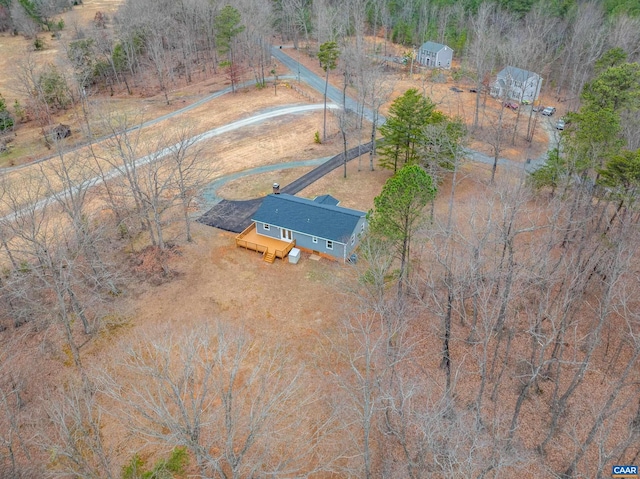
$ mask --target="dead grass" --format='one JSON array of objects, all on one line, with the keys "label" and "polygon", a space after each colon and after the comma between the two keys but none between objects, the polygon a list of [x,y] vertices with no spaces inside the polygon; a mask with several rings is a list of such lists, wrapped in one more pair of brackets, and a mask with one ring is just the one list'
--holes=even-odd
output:
[{"label": "dead grass", "polygon": [[[348,266],[325,260],[311,261],[305,253],[297,266],[280,261],[270,265],[262,261],[259,255],[234,247],[233,235],[196,223],[193,227],[194,242],[181,247],[180,252],[164,258],[174,273],[172,281],[132,282],[120,307],[123,327],[111,328],[109,333],[95,338],[82,347],[82,355],[87,366],[109,365],[120,353],[123,343],[139,337],[155,338],[170,331],[178,335],[204,324],[220,320],[243,326],[264,344],[282,344],[295,362],[317,368],[322,361],[327,338],[335,338],[339,321],[348,302],[344,300],[344,285],[353,275]],[[219,176],[253,167],[332,155],[342,150],[338,138],[322,145],[313,144],[313,133],[320,128],[322,112],[268,121],[209,140],[205,154],[212,170]],[[25,415],[40,415],[47,391],[58,387],[71,376],[68,357],[60,346],[64,341],[52,330],[20,333],[14,370],[31,372],[25,393]],[[271,88],[263,90],[250,89],[222,97],[181,117],[181,121],[192,122],[197,133],[275,106],[309,101],[306,97],[292,88],[281,87],[276,97]],[[349,162],[346,180],[340,167],[301,192],[300,196],[311,197],[329,193],[340,200],[342,206],[368,211],[390,173],[386,170],[368,171],[368,156]],[[225,82],[218,78],[171,93],[175,103],[167,107],[160,96],[145,99],[115,98],[109,107],[122,111],[141,111],[147,119],[171,111],[178,104],[186,104],[220,87]],[[423,82],[424,72],[419,72],[411,79],[400,79],[396,85],[396,96],[411,86],[426,90],[447,114],[469,117],[474,95],[468,92],[454,93],[448,89],[454,83],[436,84]],[[462,168],[456,188],[456,211],[464,212],[486,199],[490,166],[467,165]],[[307,169],[278,170],[231,182],[218,192],[229,199],[244,199],[268,193],[274,180],[284,185]],[[130,459],[132,447],[123,431],[107,423],[104,431],[106,439],[116,446],[119,461]],[[141,275],[149,276],[160,274],[154,250],[144,249],[130,258]],[[432,338],[433,343],[424,348],[421,368],[433,377],[442,376],[437,359],[438,343]],[[18,140],[26,139],[27,161],[42,155],[37,129],[20,128]],[[518,160],[534,156],[547,147],[540,128],[535,150],[524,151],[520,143],[502,155]],[[449,176],[440,186],[435,208],[437,215],[446,214],[451,183]],[[84,20],[91,19],[97,10],[118,3],[86,0],[85,6],[77,9]],[[478,378],[470,374],[460,379],[460,402],[468,401],[464,394],[466,384],[471,390]],[[435,339],[439,321],[435,314],[423,313],[426,327]],[[523,412],[522,421],[534,422],[536,402],[531,401]],[[467,352],[461,340],[451,345],[454,356],[461,359]],[[154,132],[171,127],[171,122],[164,122],[144,133],[147,143]],[[317,60],[301,55],[304,64],[318,71]],[[507,377],[505,388],[517,391],[517,380]],[[488,99],[488,113],[484,121],[491,122],[495,112]],[[456,323],[454,334],[462,338],[465,332]],[[525,437],[525,446],[533,445],[536,437]],[[59,120],[72,119],[73,112],[66,112]],[[338,86],[341,79],[336,72],[331,78]],[[601,378],[594,375],[586,379],[595,383]],[[549,393],[545,388],[541,394],[546,398]],[[480,142],[473,147],[484,148]],[[332,132],[338,131],[334,122]]]},{"label": "dead grass", "polygon": [[[311,261],[304,252],[300,263],[293,265],[279,260],[270,265],[261,260],[260,255],[235,247],[232,234],[194,223],[194,243],[182,245],[179,253],[165,258],[174,275],[171,281],[140,281],[131,284],[120,309],[118,325],[87,343],[82,350],[85,367],[110,366],[113,359],[119,357],[124,346],[142,338],[159,339],[167,335],[179,337],[204,324],[214,325],[217,320],[245,327],[262,344],[283,346],[294,363],[309,365],[310,373],[305,379],[316,385],[323,378],[328,340],[341,341],[336,331],[351,300],[345,292],[354,272],[349,266],[327,260]],[[26,401],[25,414],[34,414],[41,406],[44,391],[70,379],[72,372],[68,357],[60,345],[64,341],[53,333],[32,333],[22,343],[22,350],[32,352],[27,359],[21,354],[15,359],[26,361],[18,368],[34,368],[38,382],[29,381],[25,395]],[[302,192],[301,196],[311,197],[328,192],[341,200],[343,206],[365,210],[371,208],[372,200],[390,173],[384,170],[368,171],[366,161],[359,172],[357,159],[349,164],[347,180],[339,168]],[[473,403],[472,391],[476,391],[480,376],[467,365],[474,359],[465,340],[469,329],[456,320],[453,325],[452,353],[456,368],[465,363],[457,372],[456,401],[462,408]],[[465,165],[460,172],[455,197],[455,210],[462,217],[485,202],[494,187],[488,184],[488,171],[475,165]],[[418,374],[426,374],[436,380],[444,375],[439,367],[439,316],[421,308],[420,327],[411,332],[420,343]],[[105,421],[104,436],[115,449],[120,463],[131,458],[135,440],[125,435],[113,421]],[[532,394],[523,407],[521,424],[532,425],[539,424],[539,410],[550,397],[551,383],[542,381],[540,393]],[[512,399],[519,393],[519,379],[510,375],[504,379],[495,412],[510,418]],[[153,249],[146,248],[131,257],[143,274],[161,274]],[[448,177],[441,185],[435,208],[437,215],[446,215],[451,184]],[[540,439],[539,431],[528,426],[518,433],[524,448],[532,448]],[[586,402],[580,400],[572,409],[570,414],[594,415]],[[585,383],[602,384],[603,373],[596,368],[585,376]],[[594,386],[596,390],[589,396],[592,401],[603,399],[610,391],[605,387]],[[561,464],[564,457],[555,446],[545,460]],[[518,477],[535,479],[545,473],[533,468]],[[416,253],[430,246],[416,238]],[[513,344],[512,358],[522,355],[519,345]]]},{"label": "dead grass", "polygon": [[[382,114],[387,114],[392,101],[411,88],[415,88],[436,103],[438,109],[449,116],[462,118],[468,126],[472,127],[477,94],[469,92],[469,88],[475,86],[469,79],[453,80],[451,71],[443,70],[444,83],[436,82],[433,78],[434,71],[414,64],[414,72],[411,77],[408,68],[390,63],[391,74],[394,88],[389,100],[381,109]],[[530,143],[525,141],[528,121],[528,107],[522,107],[515,144],[508,141],[499,157],[523,162],[528,158],[536,158],[548,149],[548,136],[540,126],[535,129],[534,141]],[[491,147],[481,140],[483,130],[497,121],[501,105],[499,101],[489,97],[481,99],[480,130],[473,133],[477,138],[472,140],[471,147],[487,154],[491,153]],[[309,51],[302,48],[299,53],[290,47],[281,50],[317,74],[322,76],[325,72],[320,68],[317,58],[310,53],[316,48],[314,44]],[[384,47],[378,38],[377,42],[381,50],[384,49],[388,55],[401,55],[407,48],[387,43]],[[334,70],[330,72],[330,82],[339,87],[344,79],[339,71]],[[515,122],[517,113],[507,109],[504,113],[506,122]],[[541,99],[542,104],[556,104],[553,98],[543,92]],[[557,113],[558,117],[566,112],[561,104]],[[347,90],[353,97],[358,93],[351,87]],[[454,86],[461,88],[463,92],[455,92],[450,89]],[[546,117],[538,116],[538,120],[549,121]],[[454,62],[453,69],[460,68],[459,63]],[[372,44],[373,38],[367,39]]]},{"label": "dead grass", "polygon": [[0,90],[5,98],[9,100],[7,103],[12,106],[15,98],[24,104],[24,99],[16,89],[15,82],[16,62],[28,52],[33,55],[36,62],[41,65],[50,62],[55,62],[57,57],[60,53],[64,43],[72,40],[76,28],[87,28],[93,20],[98,11],[112,17],[124,0],[83,0],[82,4],[55,17],[65,20],[65,28],[61,33],[59,40],[44,32],[38,35],[45,41],[45,49],[37,52],[33,47],[33,39],[28,39],[21,36],[14,36],[8,33],[0,34],[0,72],[6,72],[0,75]]},{"label": "dead grass", "polygon": [[[314,143],[313,133],[322,122],[322,111],[316,112],[282,116],[214,137],[201,143],[203,166],[209,169],[213,177],[220,176],[258,166],[330,156],[340,152],[340,146],[335,140],[319,146]],[[197,135],[227,123],[251,116],[246,104],[253,104],[260,113],[282,105],[301,104],[298,94],[291,90],[274,98],[272,92],[252,88],[234,95],[225,95],[217,101],[214,111],[206,106],[184,114],[179,118],[180,126],[190,125],[190,135]],[[139,135],[135,132],[130,135],[137,144],[138,157],[163,147],[167,140],[162,136],[173,124],[167,120],[144,130]],[[15,196],[24,197],[27,192],[23,188],[25,177],[39,178],[42,170],[51,172],[60,167],[60,158],[54,157],[45,164],[30,165],[6,175],[7,186],[13,185]],[[66,163],[75,162],[74,174],[79,178],[95,175],[95,165],[87,147],[66,155]],[[93,151],[105,172],[113,168],[104,158],[109,158],[104,143],[93,145]],[[61,187],[54,174],[47,174],[53,189]],[[335,131],[336,127],[332,118],[328,125]],[[239,94],[243,96],[243,102],[237,102]]]},{"label": "dead grass", "polygon": [[278,183],[282,186],[289,184],[301,176],[312,170],[315,167],[302,167],[298,168],[284,169],[270,172],[252,175],[229,182],[217,190],[217,195],[228,200],[246,200],[265,196],[271,193],[273,183]]},{"label": "dead grass", "polygon": [[347,176],[345,180],[343,167],[341,166],[300,192],[299,196],[311,198],[325,194],[329,194],[340,200],[340,206],[368,212],[373,206],[373,198],[379,194],[385,182],[391,175],[390,170],[382,170],[376,166],[374,171],[369,171],[369,155],[367,154],[348,163]]}]

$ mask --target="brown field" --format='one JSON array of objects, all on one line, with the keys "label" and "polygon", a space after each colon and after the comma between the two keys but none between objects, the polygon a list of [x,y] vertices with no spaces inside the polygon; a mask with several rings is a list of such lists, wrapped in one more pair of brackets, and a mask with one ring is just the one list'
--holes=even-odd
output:
[{"label": "brown field", "polygon": [[[132,278],[118,307],[116,322],[82,346],[82,358],[88,368],[112,367],[127,343],[170,335],[179,338],[203,324],[213,325],[217,320],[245,327],[261,345],[281,344],[294,362],[310,368],[307,387],[330,388],[327,370],[321,370],[331,340],[336,340],[339,322],[349,307],[348,285],[355,279],[352,266],[326,260],[313,261],[305,253],[297,266],[281,260],[270,265],[261,260],[260,255],[235,247],[234,235],[195,223],[193,243],[181,245],[169,261],[171,280],[148,281]],[[329,141],[320,145],[313,142],[313,133],[322,129],[322,111],[278,118],[221,135],[203,142],[203,155],[214,179],[255,167],[332,156],[343,149],[336,120],[329,114]],[[249,88],[223,96],[170,120],[165,120],[141,132],[140,154],[152,149],[159,134],[188,124],[195,135],[279,106],[320,102],[321,95],[289,80],[276,90]],[[56,327],[48,331],[30,331],[25,328],[12,336],[0,332],[0,345],[8,352],[16,352],[11,366],[17,370],[33,371],[25,390],[26,414],[42,421],[44,398],[52,391],[60,392],[75,372]],[[226,80],[220,76],[180,87],[170,92],[171,105],[151,87],[130,97],[121,92],[96,101],[96,112],[115,112],[137,123],[170,113],[226,86]],[[299,195],[310,198],[323,194],[333,194],[346,207],[368,211],[391,173],[382,169],[369,170],[369,156],[349,162],[346,179],[341,166],[304,190]],[[417,69],[411,79],[406,71],[397,72],[393,99],[412,86],[428,94],[445,114],[462,117],[470,123],[476,98],[465,82],[432,83],[426,72]],[[500,169],[498,186],[489,185],[490,165],[466,164],[459,171],[455,194],[455,210],[464,219],[499,188],[516,184],[519,179]],[[310,166],[247,176],[225,184],[217,193],[226,199],[247,199],[269,194],[273,181],[285,185],[309,170]],[[0,165],[29,163],[48,154],[36,125],[21,125],[9,157],[0,157]],[[421,345],[421,368],[442,383],[442,372],[439,366],[439,317],[432,311],[421,312],[429,340]],[[12,105],[16,95],[10,87],[15,59],[29,44],[20,37],[0,36],[0,85],[0,89]],[[542,155],[548,146],[547,133],[539,127],[531,147],[521,139],[527,122],[522,118],[517,141],[499,155],[519,162]],[[116,453],[118,465],[129,459],[137,447],[115,421],[106,421],[102,434]],[[96,11],[113,12],[121,1],[84,1],[84,5],[64,15],[67,26],[90,22]],[[468,351],[465,326],[455,323],[452,350],[458,368]],[[446,216],[452,185],[450,176],[442,181],[434,207],[436,216]],[[465,386],[475,391],[479,374],[469,371],[459,379],[457,401],[468,407],[472,399],[465,395]],[[73,142],[83,143],[78,110],[61,113],[55,120],[73,125]],[[22,187],[26,176],[42,174],[35,164],[10,173],[9,181]],[[142,257],[147,238],[136,238],[127,248],[127,259],[133,263]],[[47,39],[48,50],[34,53],[39,62],[49,61],[60,53],[56,41]],[[482,123],[486,125],[495,120],[500,104],[488,97]],[[536,415],[536,401],[526,403],[521,422],[525,422]],[[321,74],[317,60],[302,53],[299,61]],[[527,204],[533,220],[546,212],[532,199]],[[537,443],[536,431],[524,431],[522,440],[527,448]],[[504,380],[509,394],[516,395],[519,382],[513,376]],[[414,253],[423,253],[432,246],[419,235]],[[472,140],[469,146],[489,154],[488,146],[480,140]],[[106,132],[97,114],[91,120],[97,132]],[[592,370],[587,380],[595,384],[604,378]],[[518,477],[543,477],[541,471],[527,471]],[[342,78],[334,71],[330,80],[338,87]],[[466,91],[454,94],[449,88],[457,84]],[[541,400],[548,399],[550,385],[540,393]],[[507,110],[504,114],[512,121],[517,113]],[[348,147],[356,146],[355,133]],[[285,50],[297,59],[295,50]],[[542,102],[554,103],[546,96]]]},{"label": "brown field", "polygon": [[56,62],[63,42],[67,41],[76,28],[88,28],[98,11],[109,16],[116,12],[119,5],[122,4],[122,0],[85,0],[82,5],[75,7],[69,11],[58,16],[66,23],[59,40],[45,33],[39,34],[45,41],[46,49],[37,52],[33,48],[33,41],[19,36],[14,36],[7,33],[0,34],[0,73],[0,90],[7,101],[7,105],[13,105],[14,99],[23,100],[20,93],[16,90],[15,77],[17,70],[17,62],[26,54],[32,55],[38,64],[43,64],[49,62]]},{"label": "brown field", "polygon": [[[476,94],[468,92],[469,88],[475,85],[468,79],[463,79],[457,82],[453,80],[451,72],[444,71],[445,83],[432,81],[432,70],[415,65],[412,78],[408,68],[392,63],[390,67],[393,76],[391,80],[394,89],[389,102],[382,107],[381,112],[386,114],[392,101],[410,88],[415,88],[437,104],[437,109],[451,117],[463,118],[467,125],[472,125],[475,108]],[[520,115],[515,145],[508,141],[499,156],[517,161],[524,161],[528,158],[535,158],[546,152],[548,144],[548,135],[539,123],[535,129],[534,140],[530,144],[524,140],[527,128],[528,114],[525,108]],[[478,139],[482,132],[483,127],[497,121],[500,105],[498,101],[487,95],[486,99],[482,97],[479,121],[481,131],[472,137],[468,146],[489,155],[493,154],[488,144]],[[317,59],[301,47],[299,55],[293,48],[283,48],[284,52],[317,74],[322,76],[323,72]],[[558,118],[567,112],[562,105],[557,105],[557,100],[543,90],[539,101],[543,104],[556,105],[558,110],[556,114]],[[338,70],[330,71],[330,82],[339,87],[343,79]],[[515,123],[517,112],[505,108],[504,115],[505,123]],[[404,51],[403,47],[387,44],[385,48],[389,55],[400,54]],[[465,91],[458,93],[451,91],[454,85]],[[452,70],[461,68],[459,63],[454,60]],[[539,116],[538,121],[542,120],[551,123],[549,119]],[[353,96],[355,92],[350,86],[348,90]],[[315,51],[315,45],[311,45],[309,51]],[[374,40],[369,38],[370,44]]]}]

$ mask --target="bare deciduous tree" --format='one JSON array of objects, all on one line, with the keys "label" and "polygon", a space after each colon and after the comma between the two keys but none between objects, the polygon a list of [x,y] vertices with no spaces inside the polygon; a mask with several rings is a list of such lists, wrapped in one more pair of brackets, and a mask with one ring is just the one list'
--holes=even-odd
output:
[{"label": "bare deciduous tree", "polygon": [[216,329],[200,328],[182,338],[172,338],[173,334],[158,342],[145,341],[139,346],[128,350],[121,365],[133,381],[124,385],[113,375],[103,375],[100,388],[120,405],[117,414],[135,435],[152,443],[160,443],[169,447],[184,446],[194,455],[200,474],[237,479],[259,475],[293,474],[308,463],[310,440],[307,418],[303,411],[311,397],[301,390],[302,369],[289,365],[283,349],[276,347],[268,349],[242,331],[218,324]]},{"label": "bare deciduous tree", "polygon": [[9,479],[25,479],[32,475],[37,475],[41,473],[36,464],[29,464],[32,460],[31,450],[25,437],[26,429],[23,419],[23,409],[25,405],[24,392],[26,382],[22,371],[13,370],[15,358],[10,357],[22,338],[15,338],[19,341],[12,341],[4,340],[0,354],[0,475]]},{"label": "bare deciduous tree", "polygon": [[101,408],[98,404],[94,386],[86,378],[78,384],[72,382],[67,385],[62,396],[57,398],[52,394],[47,406],[47,415],[53,426],[49,434],[44,433],[49,427],[45,428],[40,439],[41,445],[44,449],[51,452],[51,458],[48,468],[48,474],[54,477],[104,478],[109,479],[120,477],[113,462],[113,452],[109,449],[103,436],[102,428],[104,424]]}]

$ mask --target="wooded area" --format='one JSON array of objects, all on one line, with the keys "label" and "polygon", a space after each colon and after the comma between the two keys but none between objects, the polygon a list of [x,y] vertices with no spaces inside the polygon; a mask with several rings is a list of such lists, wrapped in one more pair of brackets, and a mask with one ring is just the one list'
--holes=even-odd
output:
[{"label": "wooded area", "polygon": [[[114,17],[97,14],[91,26],[61,24],[56,15],[72,4],[53,0],[0,0],[0,29],[26,35],[36,50],[44,37],[66,31],[65,59],[39,66],[28,53],[15,68],[15,103],[0,100],[0,131],[10,133],[29,120],[37,123],[53,156],[25,174],[0,175],[0,474],[3,478],[64,477],[137,479],[155,477],[401,478],[606,477],[612,464],[640,464],[640,285],[638,274],[640,159],[640,7],[633,0],[578,1],[558,0],[482,2],[366,0],[125,0]],[[331,73],[339,72],[344,105],[336,119],[346,151],[348,138],[376,137],[379,112],[390,100],[394,75],[384,65],[393,41],[410,52],[427,39],[448,44],[455,52],[454,75],[477,87],[473,122],[448,117],[415,88],[391,102],[377,153],[371,152],[369,169],[388,168],[394,172],[371,206],[371,232],[362,239],[357,262],[323,273],[338,279],[318,291],[338,319],[319,318],[310,343],[301,345],[283,328],[276,344],[252,332],[250,317],[238,325],[230,316],[197,318],[201,325],[189,332],[174,325],[152,336],[129,336],[133,283],[161,284],[175,278],[170,259],[193,240],[192,203],[216,172],[202,166],[203,150],[194,125],[180,122],[170,129],[142,130],[138,118],[103,107],[97,98],[156,88],[169,106],[173,88],[223,74],[234,92],[249,79],[262,89],[276,72],[270,47],[290,44],[319,63],[325,74],[325,119],[321,142],[326,141],[326,93]],[[518,122],[527,122],[529,134],[537,118],[518,111],[514,124],[503,119],[504,104],[497,122],[481,120],[492,80],[505,64],[542,74],[543,89],[568,107],[566,127],[544,166],[530,174],[523,169],[495,171],[500,152],[515,139]],[[77,107],[88,149],[72,150],[63,135],[51,134],[59,112]],[[496,159],[490,177],[465,164],[465,145],[476,136],[492,146]],[[18,365],[56,364],[41,398],[32,395],[36,373]],[[357,94],[355,111],[346,111],[347,89]],[[457,188],[466,187],[464,204]]]}]

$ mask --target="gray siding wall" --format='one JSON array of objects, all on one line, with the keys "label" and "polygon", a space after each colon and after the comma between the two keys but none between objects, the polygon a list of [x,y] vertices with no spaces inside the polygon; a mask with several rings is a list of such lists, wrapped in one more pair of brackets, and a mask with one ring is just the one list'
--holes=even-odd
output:
[{"label": "gray siding wall", "polygon": [[[347,244],[346,253],[346,258],[348,259],[350,255],[353,251],[358,245],[362,235],[366,231],[367,225],[365,217],[362,217],[358,223],[354,232],[355,240],[353,245],[350,238]],[[362,228],[364,224],[364,229]]]},{"label": "gray siding wall", "polygon": [[426,50],[420,49],[417,54],[416,59],[419,64],[430,67],[450,68],[452,60],[453,55],[453,51],[448,46],[434,55],[433,52],[429,52]]},{"label": "gray siding wall", "polygon": [[317,237],[317,243],[313,243],[313,237],[305,234],[294,232],[293,236],[296,241],[296,246],[316,251],[333,256],[340,259],[344,258],[344,245],[339,243],[333,242],[333,249],[327,249],[327,240]]},{"label": "gray siding wall", "polygon": [[452,60],[453,55],[453,51],[448,47],[437,53],[436,59],[436,66],[442,68],[450,68]]},{"label": "gray siding wall", "polygon": [[278,239],[282,238],[281,237],[280,229],[276,227],[272,226],[269,227],[269,230],[266,230],[263,223],[256,222],[256,225],[257,233],[274,238]]},{"label": "gray siding wall", "polygon": [[[498,80],[502,79],[507,84],[507,95],[509,99],[520,102],[524,100],[532,102],[538,98],[543,80],[540,78],[534,77],[530,77],[524,85],[517,83],[514,79],[499,75]],[[497,80],[492,89],[492,93],[499,97],[503,96],[504,92],[497,83]]]},{"label": "gray siding wall", "polygon": [[[359,221],[354,232],[354,240],[353,245],[350,237],[343,240],[346,244],[333,242],[333,249],[327,248],[327,241],[321,237],[316,238],[317,242],[314,242],[312,236],[306,234],[293,231],[293,238],[296,242],[296,246],[326,254],[333,256],[339,259],[344,259],[349,257],[351,253],[358,245],[362,232],[366,230],[366,218],[362,217]],[[276,226],[270,225],[268,230],[265,230],[264,223],[256,222],[256,228],[258,233],[272,238],[281,239],[281,229]]]},{"label": "gray siding wall", "polygon": [[[311,250],[313,250],[333,256],[340,259],[344,258],[345,250],[345,245],[333,242],[333,249],[328,249],[326,240],[317,237],[317,243],[314,243],[311,236],[293,231],[292,234],[292,238],[296,241],[296,245]],[[268,230],[265,230],[263,223],[256,222],[257,233],[277,239],[281,239],[281,228],[273,225],[270,225]]]},{"label": "gray siding wall", "polygon": [[540,91],[542,83],[542,78],[530,78],[525,87],[523,98],[525,100],[534,101],[538,98]]},{"label": "gray siding wall", "polygon": [[416,59],[419,64],[423,65],[427,65],[427,59],[429,58],[426,51],[421,49],[418,52]]}]

